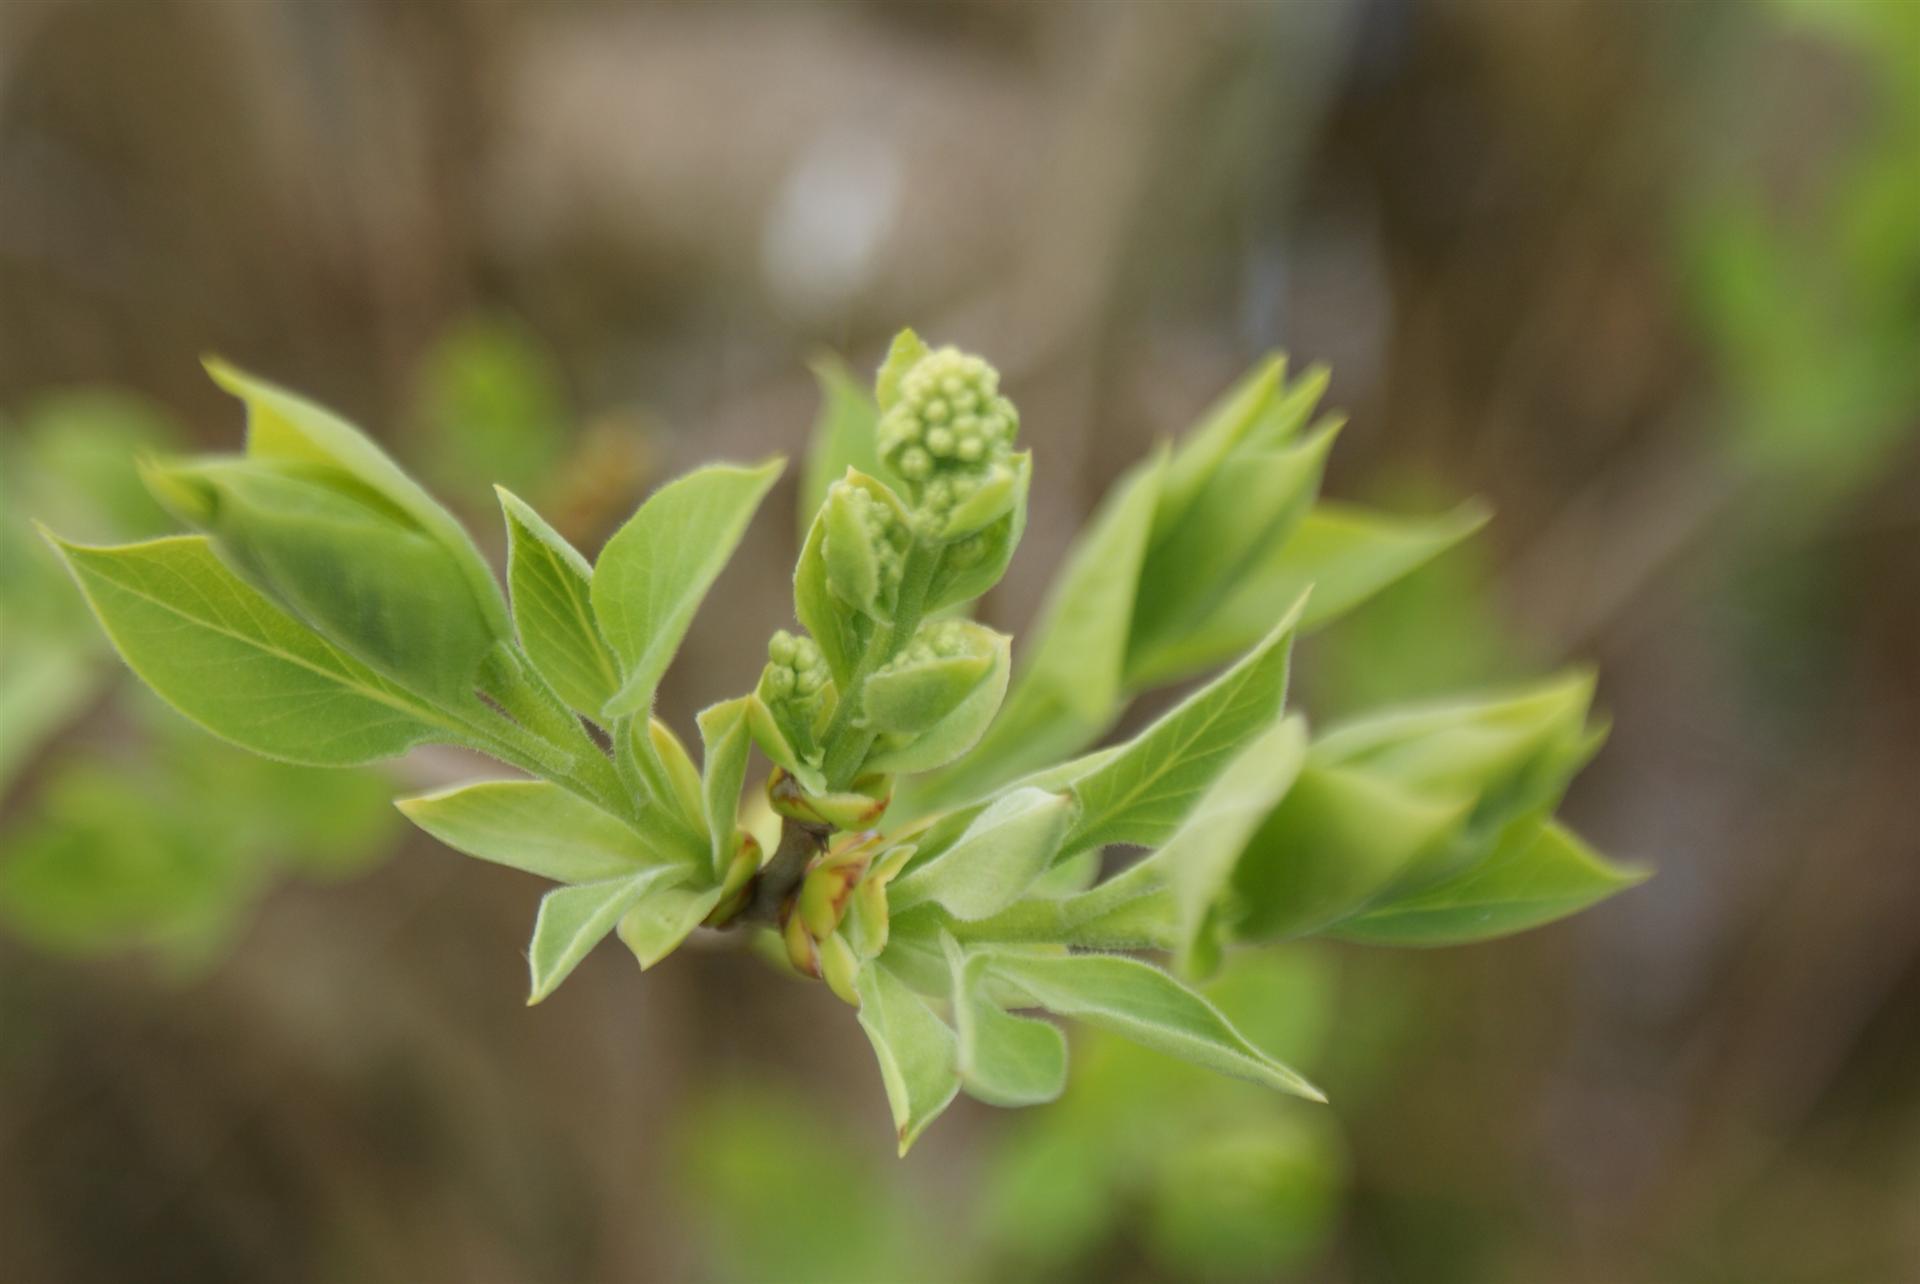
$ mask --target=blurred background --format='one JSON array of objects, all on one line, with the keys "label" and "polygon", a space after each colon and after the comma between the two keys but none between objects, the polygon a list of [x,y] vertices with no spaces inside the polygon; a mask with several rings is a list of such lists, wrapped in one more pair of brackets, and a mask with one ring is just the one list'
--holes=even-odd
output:
[{"label": "blurred background", "polygon": [[[1883,0],[1629,5],[1592,0],[616,5],[505,0],[6,0],[0,18],[0,1271],[6,1281],[1517,1281],[1915,1281],[1920,1264],[1920,4]],[[234,446],[241,417],[198,368],[215,351],[334,405],[377,433],[500,548],[488,482],[506,481],[590,549],[661,479],[704,459],[802,451],[818,399],[808,363],[836,350],[864,374],[899,325],[981,350],[1003,368],[1039,461],[1032,530],[987,614],[1017,628],[1106,483],[1270,348],[1333,365],[1332,401],[1352,411],[1327,493],[1432,513],[1477,493],[1495,523],[1307,647],[1297,688],[1314,718],[1592,661],[1615,731],[1566,813],[1607,854],[1658,866],[1656,879],[1575,920],[1500,943],[1428,953],[1308,946],[1230,968],[1218,1000],[1331,1092],[1331,1109],[1276,1099],[1097,1038],[1078,1041],[1066,1100],[1021,1114],[963,1104],[898,1162],[871,1054],[836,1000],[726,948],[689,949],[646,977],[608,946],[540,1008],[524,1008],[524,945],[540,885],[405,832],[387,798],[471,771],[451,753],[338,774],[267,765],[214,742],[134,689],[25,525],[29,514],[80,537],[131,538],[165,529],[128,466],[136,451]],[[743,686],[786,606],[795,517],[789,481],[704,610],[662,701],[672,723]]]}]

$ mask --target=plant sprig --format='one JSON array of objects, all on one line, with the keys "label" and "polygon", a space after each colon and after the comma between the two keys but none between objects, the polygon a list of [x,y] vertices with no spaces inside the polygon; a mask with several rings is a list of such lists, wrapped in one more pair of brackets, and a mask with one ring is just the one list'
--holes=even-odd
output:
[{"label": "plant sprig", "polygon": [[[792,966],[854,1005],[879,1060],[902,1151],[960,1090],[1002,1106],[1050,1101],[1065,1084],[1066,1044],[1057,1027],[1018,1014],[1036,1009],[1095,1025],[1225,1073],[1314,1099],[1319,1091],[1251,1042],[1174,972],[1133,954],[1169,955],[1183,976],[1206,974],[1225,950],[1313,934],[1420,946],[1483,939],[1543,923],[1594,903],[1640,877],[1599,859],[1551,816],[1569,778],[1596,749],[1589,678],[1369,716],[1315,735],[1285,701],[1292,643],[1472,531],[1477,510],[1411,522],[1317,501],[1320,474],[1338,422],[1314,419],[1324,373],[1288,380],[1278,359],[1259,367],[1184,438],[1125,474],[1067,558],[1033,637],[1021,649],[967,612],[1004,574],[1024,531],[1033,460],[992,366],[953,348],[928,349],[910,330],[894,341],[869,398],[834,366],[821,369],[827,402],[802,498],[810,517],[794,577],[794,628],[775,632],[753,689],[699,714],[700,758],[652,713],[655,693],[698,609],[784,468],[781,461],[705,466],[658,489],[590,562],[523,501],[504,490],[509,599],[458,522],[359,431],[313,403],[219,363],[208,368],[249,412],[244,454],[146,464],[148,487],[194,534],[103,548],[52,539],[122,657],[175,708],[210,731],[272,758],[337,767],[379,760],[431,741],[471,748],[527,773],[401,801],[408,818],[457,850],[550,878],[529,948],[532,1002],[545,998],[609,934],[651,968],[702,927],[761,933]],[[1142,691],[1221,670],[1129,741],[1094,748]],[[741,801],[757,747],[778,833],[746,824]],[[1149,853],[1106,877],[1102,853],[1124,847]]]}]

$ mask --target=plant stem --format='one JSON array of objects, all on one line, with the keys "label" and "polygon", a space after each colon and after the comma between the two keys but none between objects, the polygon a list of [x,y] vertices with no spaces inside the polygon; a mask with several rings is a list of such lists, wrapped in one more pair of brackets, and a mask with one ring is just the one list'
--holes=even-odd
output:
[{"label": "plant stem", "polygon": [[831,829],[809,825],[790,818],[783,818],[780,842],[773,856],[756,874],[752,895],[746,908],[734,921],[739,922],[757,921],[772,924],[778,922],[781,906],[804,876],[809,862],[825,848]]}]

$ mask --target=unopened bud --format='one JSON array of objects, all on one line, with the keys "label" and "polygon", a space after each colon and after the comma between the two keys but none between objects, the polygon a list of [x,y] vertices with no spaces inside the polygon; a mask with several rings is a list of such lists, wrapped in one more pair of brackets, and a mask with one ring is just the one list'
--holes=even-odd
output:
[{"label": "unopened bud", "polygon": [[861,963],[845,939],[835,933],[819,941],[817,953],[820,974],[836,996],[856,1008],[860,1006],[860,1000],[856,991],[856,983]]}]

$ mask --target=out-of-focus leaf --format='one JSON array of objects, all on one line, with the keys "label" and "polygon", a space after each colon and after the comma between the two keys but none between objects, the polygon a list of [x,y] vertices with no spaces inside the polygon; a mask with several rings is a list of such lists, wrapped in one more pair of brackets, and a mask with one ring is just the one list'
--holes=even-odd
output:
[{"label": "out-of-focus leaf", "polygon": [[397,802],[399,809],[421,829],[464,854],[566,883],[594,882],[631,874],[641,867],[671,859],[671,852],[624,822],[549,781],[497,780],[470,784]]},{"label": "out-of-focus leaf", "polygon": [[252,459],[332,466],[347,473],[403,511],[457,562],[462,574],[493,635],[504,640],[511,635],[507,610],[490,568],[464,528],[370,438],[338,416],[312,402],[218,360],[208,360],[207,369],[214,381],[248,406],[247,453]]},{"label": "out-of-focus leaf", "polygon": [[726,564],[761,501],[782,470],[783,461],[775,459],[755,467],[713,465],[697,470],[658,489],[607,543],[594,569],[591,597],[603,635],[623,664],[623,686],[603,710],[609,718],[645,711],[702,598]]},{"label": "out-of-focus leaf", "polygon": [[877,409],[872,399],[838,358],[822,357],[812,367],[821,392],[821,405],[813,426],[804,474],[801,480],[798,510],[800,540],[804,542],[829,488],[851,468],[871,477],[886,479],[888,472],[878,453],[876,441]]},{"label": "out-of-focus leaf", "polygon": [[949,1105],[959,1090],[954,1033],[917,994],[885,964],[864,967],[855,983],[860,1002],[859,1021],[878,1059],[895,1126],[900,1155],[904,1155],[918,1135]]},{"label": "out-of-focus leaf", "polygon": [[592,570],[586,559],[528,505],[502,487],[496,487],[509,533],[509,582],[515,623],[524,649],[541,675],[570,707],[595,719],[620,686],[620,666],[600,633],[591,602]]},{"label": "out-of-focus leaf", "polygon": [[550,474],[564,447],[569,423],[565,383],[556,358],[526,326],[509,315],[495,314],[465,318],[440,335],[424,355],[414,375],[412,419],[427,442],[429,475],[440,483],[482,493],[487,485],[503,483],[518,488],[536,486]]},{"label": "out-of-focus leaf", "polygon": [[1486,859],[1456,876],[1419,892],[1392,900],[1335,928],[1334,935],[1372,945],[1429,946],[1471,943],[1515,933],[1565,917],[1645,879],[1647,871],[1607,863],[1558,822],[1544,821],[1514,826]]},{"label": "out-of-focus leaf", "polygon": [[1408,519],[1392,517],[1347,505],[1322,501],[1314,506],[1276,549],[1251,567],[1221,602],[1177,636],[1167,638],[1151,655],[1140,655],[1128,678],[1137,687],[1155,686],[1203,670],[1261,637],[1280,613],[1311,589],[1300,623],[1303,632],[1320,628],[1478,529],[1488,519],[1484,507],[1470,503],[1438,518]]},{"label": "out-of-focus leaf", "polygon": [[176,709],[216,734],[269,757],[317,766],[349,766],[391,757],[424,740],[450,737],[436,726],[438,716],[371,669],[322,640],[228,570],[203,537],[187,535],[104,549],[54,541],[126,663]]}]

